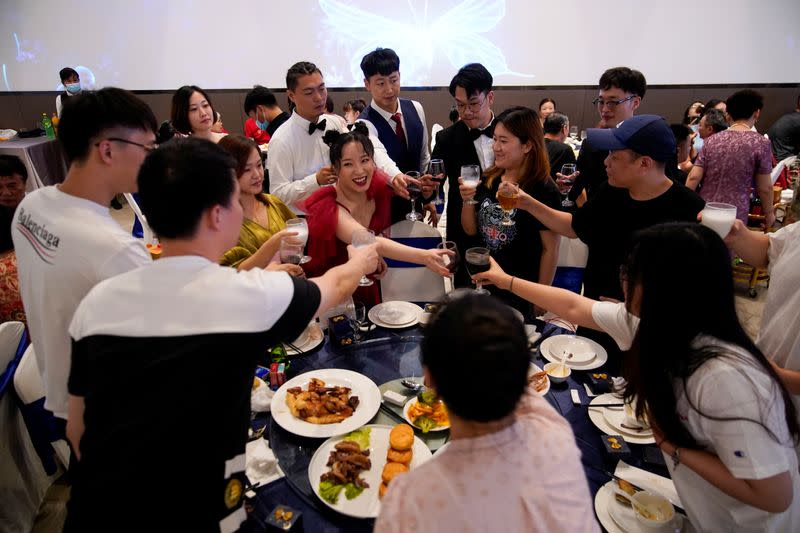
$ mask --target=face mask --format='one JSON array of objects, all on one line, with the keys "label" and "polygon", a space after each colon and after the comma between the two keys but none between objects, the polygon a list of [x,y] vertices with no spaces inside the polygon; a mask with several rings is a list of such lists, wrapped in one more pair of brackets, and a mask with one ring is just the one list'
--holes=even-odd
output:
[{"label": "face mask", "polygon": [[80,92],[81,91],[81,87],[80,82],[75,83],[65,84],[66,91],[70,93],[71,94],[75,94]]},{"label": "face mask", "polygon": [[262,121],[258,120],[258,112],[257,110],[256,120],[256,124],[259,129],[263,131],[266,131],[270,122],[269,121],[269,120]]}]

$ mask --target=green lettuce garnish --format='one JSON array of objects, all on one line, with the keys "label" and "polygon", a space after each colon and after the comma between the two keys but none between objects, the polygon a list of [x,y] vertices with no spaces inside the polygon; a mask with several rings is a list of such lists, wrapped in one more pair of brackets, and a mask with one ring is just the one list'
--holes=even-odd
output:
[{"label": "green lettuce garnish", "polygon": [[437,402],[438,397],[437,393],[433,390],[428,389],[422,392],[418,393],[417,398],[419,403],[426,405],[432,405],[436,400]]},{"label": "green lettuce garnish", "polygon": [[370,445],[370,436],[371,428],[362,428],[353,431],[344,436],[343,440],[347,441],[351,441],[357,443],[362,451],[367,450]]},{"label": "green lettuce garnish", "polygon": [[414,424],[421,429],[424,434],[435,428],[438,425],[435,421],[426,416],[423,415],[418,417],[414,420]]},{"label": "green lettuce garnish", "polygon": [[332,504],[336,504],[340,493],[345,487],[345,485],[336,485],[329,481],[321,481],[319,488],[321,497],[327,501]]},{"label": "green lettuce garnish", "polygon": [[348,483],[344,485],[345,491],[345,495],[348,500],[352,500],[358,496],[363,492],[364,488],[362,487],[358,487],[352,483]]}]

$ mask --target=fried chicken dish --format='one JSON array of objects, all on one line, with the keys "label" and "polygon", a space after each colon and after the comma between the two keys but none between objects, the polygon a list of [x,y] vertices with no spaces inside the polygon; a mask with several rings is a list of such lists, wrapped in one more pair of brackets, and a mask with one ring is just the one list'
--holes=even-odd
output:
[{"label": "fried chicken dish", "polygon": [[316,378],[312,378],[307,390],[303,391],[301,387],[294,387],[287,390],[286,395],[286,402],[293,416],[313,424],[329,424],[338,423],[351,416],[355,411],[359,403],[358,397],[350,395],[351,389],[347,387],[335,386],[326,387],[325,382]]}]

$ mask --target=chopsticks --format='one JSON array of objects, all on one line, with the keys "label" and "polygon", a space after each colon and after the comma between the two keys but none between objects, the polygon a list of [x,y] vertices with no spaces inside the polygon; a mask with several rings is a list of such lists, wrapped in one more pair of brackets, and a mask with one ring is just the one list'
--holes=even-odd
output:
[{"label": "chopsticks", "polygon": [[607,408],[620,407],[620,408],[624,407],[624,403],[596,403],[594,404],[580,404],[583,406],[590,408]]}]

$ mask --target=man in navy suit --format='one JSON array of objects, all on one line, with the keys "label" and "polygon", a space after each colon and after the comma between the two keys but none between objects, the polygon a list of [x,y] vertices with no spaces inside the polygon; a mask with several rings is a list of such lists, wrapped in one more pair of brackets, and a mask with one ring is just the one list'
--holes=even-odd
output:
[{"label": "man in navy suit", "polygon": [[[415,171],[425,175],[430,159],[428,135],[424,111],[420,102],[399,98],[400,88],[399,58],[393,50],[386,48],[378,48],[363,57],[360,65],[364,76],[365,87],[372,97],[370,105],[366,107],[358,118],[367,125],[371,136],[378,138],[384,146],[389,156],[403,173]],[[403,220],[410,209],[409,201],[396,196],[392,202],[392,222]]]},{"label": "man in navy suit", "polygon": [[[449,184],[449,190],[447,202],[447,239],[456,243],[462,257],[469,246],[477,246],[474,238],[466,235],[461,224],[462,200],[459,191],[460,168],[464,165],[479,165],[482,173],[494,164],[494,155],[492,148],[495,119],[492,109],[494,94],[492,89],[493,77],[482,64],[474,63],[462,67],[453,78],[449,87],[449,92],[454,98],[460,120],[437,134],[432,157],[443,159]],[[456,286],[469,286],[471,281],[462,262],[455,276]]]}]

